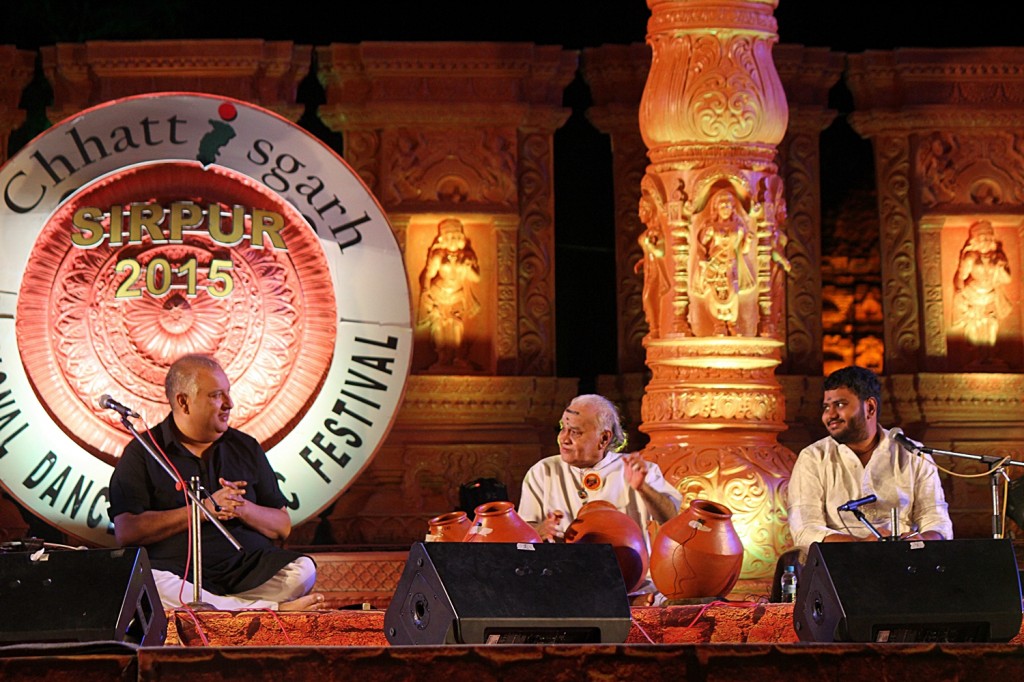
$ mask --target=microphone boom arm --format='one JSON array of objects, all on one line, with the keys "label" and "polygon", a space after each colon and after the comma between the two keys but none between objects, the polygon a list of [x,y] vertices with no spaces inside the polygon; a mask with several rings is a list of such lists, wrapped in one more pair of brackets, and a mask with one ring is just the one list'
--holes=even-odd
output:
[{"label": "microphone boom arm", "polygon": [[1007,466],[1005,465],[1020,466],[1024,466],[1024,462],[988,455],[980,455],[968,453],[963,453],[932,448],[920,448],[920,452],[929,454],[956,457],[980,462],[989,466],[996,465]]},{"label": "microphone boom arm", "polygon": [[1005,460],[1005,458],[988,455],[982,455],[944,450],[919,445],[908,437],[903,432],[893,434],[893,438],[900,444],[907,449],[916,454],[940,455],[977,461],[990,466],[998,464],[1003,465],[1024,466],[1024,462],[1012,460]]},{"label": "microphone boom arm", "polygon": [[990,468],[988,472],[991,479],[992,511],[992,530],[993,538],[1000,539],[1004,537],[1005,531],[1005,522],[1002,511],[1000,487],[1000,477],[1009,479],[1005,471],[1005,466],[1024,466],[1024,462],[996,456],[957,452],[919,446],[901,432],[894,435],[895,440],[914,454],[941,455],[981,462]]},{"label": "microphone boom arm", "polygon": [[887,538],[880,533],[875,527],[866,517],[863,512],[862,513],[858,507],[851,510],[851,511],[860,522],[877,538],[882,541],[893,539],[891,536]]}]

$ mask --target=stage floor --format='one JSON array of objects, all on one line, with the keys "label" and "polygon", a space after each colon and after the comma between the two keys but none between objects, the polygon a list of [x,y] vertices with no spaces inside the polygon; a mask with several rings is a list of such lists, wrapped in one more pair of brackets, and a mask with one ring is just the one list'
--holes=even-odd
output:
[{"label": "stage floor", "polygon": [[793,605],[766,603],[767,581],[740,582],[724,602],[632,608],[630,632],[624,643],[536,645],[440,645],[390,646],[384,633],[385,610],[395,591],[407,557],[406,552],[342,552],[316,556],[320,570],[317,589],[328,595],[331,610],[324,612],[168,612],[167,640],[163,646],[135,647],[113,641],[0,647],[0,680],[7,682],[45,678],[50,682],[90,682],[94,680],[122,680],[126,682],[160,682],[185,679],[196,682],[230,679],[346,681],[433,680],[478,682],[493,680],[701,680],[717,682],[791,682],[863,679],[880,680],[1018,680],[1024,670],[1024,632],[1007,643],[897,644],[801,643],[793,627]]},{"label": "stage floor", "polygon": [[[205,612],[193,613],[182,610],[168,612],[167,646],[201,647],[278,646],[389,646],[384,631],[385,611],[376,609],[366,610],[340,610],[318,613],[228,612]],[[632,623],[625,644],[736,643],[778,643],[799,641],[792,625],[792,604],[762,604],[713,602],[705,605],[632,608]]]},{"label": "stage floor", "polygon": [[345,646],[155,647],[129,651],[58,652],[12,655],[0,652],[0,678],[7,682],[34,682],[44,677],[48,682],[144,682],[254,680],[296,680],[382,682],[396,680],[415,682],[438,680],[449,682],[613,680],[735,682],[844,682],[848,680],[933,680],[945,682],[1018,681],[1024,668],[1024,647],[1014,644],[883,645],[879,644],[721,644],[527,645],[495,646],[419,646],[411,647]]}]

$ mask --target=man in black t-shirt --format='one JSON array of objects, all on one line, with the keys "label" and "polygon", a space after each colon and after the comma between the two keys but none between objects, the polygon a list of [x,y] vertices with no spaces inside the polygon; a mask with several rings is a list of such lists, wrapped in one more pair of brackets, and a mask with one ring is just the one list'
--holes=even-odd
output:
[{"label": "man in black t-shirt", "polygon": [[[289,535],[292,526],[278,482],[262,448],[255,439],[227,425],[232,405],[229,380],[218,363],[205,355],[186,355],[171,365],[164,384],[172,412],[164,421],[143,435],[158,454],[163,453],[186,483],[197,475],[207,493],[203,503],[243,546],[237,551],[212,523],[202,523],[202,601],[221,609],[320,610],[324,596],[312,592],[317,570],[311,558],[275,545]],[[174,608],[193,600],[193,586],[188,580],[189,523],[185,494],[176,487],[176,481],[149,455],[138,441],[130,442],[111,476],[109,513],[120,546],[145,546],[164,608]]]}]

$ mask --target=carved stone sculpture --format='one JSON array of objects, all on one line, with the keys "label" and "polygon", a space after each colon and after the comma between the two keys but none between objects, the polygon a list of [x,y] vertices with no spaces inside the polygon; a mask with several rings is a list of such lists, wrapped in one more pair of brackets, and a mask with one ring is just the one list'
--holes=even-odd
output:
[{"label": "carved stone sculpture", "polygon": [[755,239],[747,219],[738,206],[736,198],[729,190],[717,190],[709,203],[709,214],[700,226],[697,239],[702,251],[695,276],[694,288],[697,293],[703,296],[707,310],[714,319],[714,330],[716,335],[736,335],[740,295],[753,290],[757,282],[749,260]]},{"label": "carved stone sculpture", "polygon": [[954,291],[952,325],[954,329],[962,328],[966,338],[970,343],[981,346],[995,346],[1000,321],[1008,316],[1012,309],[1004,288],[1011,282],[1011,273],[1008,260],[1001,241],[996,239],[995,231],[991,223],[983,220],[972,224],[968,238],[960,252],[958,268],[954,277]]},{"label": "carved stone sculpture", "polygon": [[439,223],[437,236],[429,248],[425,266],[420,276],[421,289],[418,324],[429,329],[437,360],[433,368],[467,367],[469,362],[465,359],[464,330],[466,321],[478,314],[481,307],[471,285],[480,282],[480,267],[478,259],[460,221],[449,217]]}]

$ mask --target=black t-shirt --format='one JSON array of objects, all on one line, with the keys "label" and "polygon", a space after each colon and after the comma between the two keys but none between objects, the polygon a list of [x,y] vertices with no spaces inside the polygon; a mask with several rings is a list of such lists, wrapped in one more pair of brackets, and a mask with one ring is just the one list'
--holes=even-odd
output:
[{"label": "black t-shirt", "polygon": [[[219,477],[231,481],[246,481],[245,498],[252,503],[271,508],[282,508],[286,501],[264,451],[255,439],[233,428],[224,433],[207,456],[199,459],[179,443],[173,423],[173,418],[170,414],[162,423],[141,436],[151,445],[155,438],[158,454],[163,451],[186,482],[198,475],[204,488],[211,494],[220,488]],[[272,540],[237,519],[232,519],[223,523],[244,549],[238,552],[212,523],[202,523],[203,588],[215,594],[234,594],[257,587],[302,554],[276,547]],[[108,514],[112,520],[120,514],[170,510],[186,506],[185,494],[176,488],[175,481],[144,449],[141,444],[134,440],[126,447],[111,476]],[[186,577],[186,557],[188,550],[188,532],[182,532],[145,547],[152,567]]]}]

